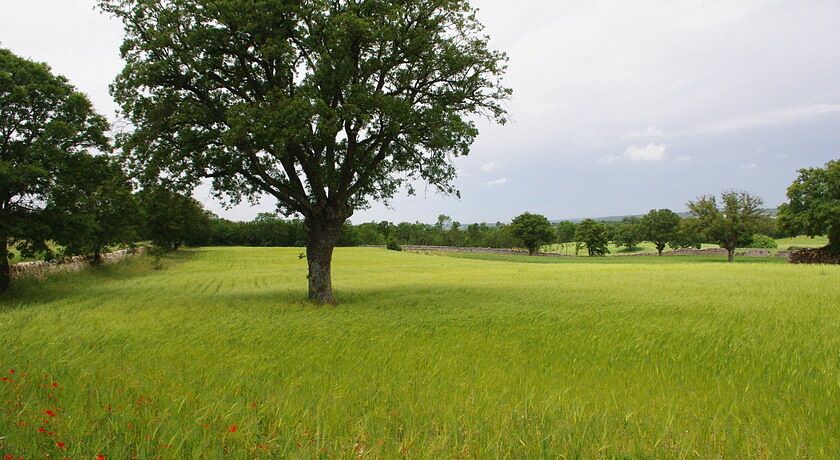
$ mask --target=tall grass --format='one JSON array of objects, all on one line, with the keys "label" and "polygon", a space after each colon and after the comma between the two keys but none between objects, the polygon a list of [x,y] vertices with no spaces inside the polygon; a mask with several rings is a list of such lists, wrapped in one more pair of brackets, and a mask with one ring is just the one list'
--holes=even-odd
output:
[{"label": "tall grass", "polygon": [[0,383],[0,453],[26,457],[150,458],[283,457],[328,458],[578,457],[722,457],[837,457],[840,453],[840,335],[840,268],[769,263],[731,264],[685,260],[651,264],[656,258],[632,258],[634,263],[521,263],[419,255],[372,249],[337,249],[334,264],[334,282],[341,305],[320,308],[305,303],[305,261],[297,259],[301,249],[215,248],[183,252],[167,259],[164,270],[154,271],[145,257],[85,273],[60,275],[47,282],[22,282],[0,299],[0,370],[8,380]]}]

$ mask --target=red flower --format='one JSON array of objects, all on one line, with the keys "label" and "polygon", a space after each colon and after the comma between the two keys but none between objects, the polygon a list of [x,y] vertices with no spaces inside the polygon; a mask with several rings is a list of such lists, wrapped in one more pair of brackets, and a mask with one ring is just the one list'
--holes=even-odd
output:
[{"label": "red flower", "polygon": [[232,424],[229,429],[230,434],[231,433],[234,433],[238,431],[238,427],[236,424]]},{"label": "red flower", "polygon": [[57,388],[59,386],[57,382],[52,382],[51,386],[54,388]]},{"label": "red flower", "polygon": [[57,415],[54,411],[50,410],[46,410],[44,413],[48,416],[51,417],[55,417]]},{"label": "red flower", "polygon": [[67,445],[63,442],[59,442],[61,441],[57,442],[56,441],[56,446],[60,449],[64,449],[66,446]]},{"label": "red flower", "polygon": [[6,377],[2,377],[0,380],[1,381],[6,382],[10,380]]},{"label": "red flower", "polygon": [[97,454],[96,460],[106,460],[106,459],[105,455],[101,454],[99,454],[98,456]]},{"label": "red flower", "polygon": [[4,456],[4,460],[14,460],[14,455],[10,454],[5,454]]},{"label": "red flower", "polygon": [[48,431],[43,427],[39,427],[38,430],[39,433],[45,433]]},{"label": "red flower", "polygon": [[15,370],[14,369],[10,369],[9,372],[10,374],[14,374],[15,372]]}]

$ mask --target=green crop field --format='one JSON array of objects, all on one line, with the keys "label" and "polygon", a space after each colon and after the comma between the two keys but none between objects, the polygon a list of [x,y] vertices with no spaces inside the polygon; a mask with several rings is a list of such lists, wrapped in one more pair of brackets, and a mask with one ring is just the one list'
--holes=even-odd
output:
[{"label": "green crop field", "polygon": [[840,450],[840,266],[793,266],[768,257],[727,264],[707,258],[609,258],[624,261],[519,263],[528,257],[487,260],[392,252],[378,249],[336,249],[333,280],[341,303],[334,307],[316,307],[304,302],[306,263],[298,258],[301,249],[211,248],[183,251],[166,259],[164,270],[154,271],[147,257],[77,274],[57,275],[47,281],[21,280],[0,299],[0,453],[27,458],[259,458],[488,458],[838,458]]}]

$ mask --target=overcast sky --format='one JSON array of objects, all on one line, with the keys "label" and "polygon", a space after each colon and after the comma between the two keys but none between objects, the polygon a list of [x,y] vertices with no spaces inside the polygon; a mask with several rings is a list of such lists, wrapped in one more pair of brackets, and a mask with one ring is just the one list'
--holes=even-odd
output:
[{"label": "overcast sky", "polygon": [[[840,156],[840,1],[754,2],[750,1],[630,2],[535,0],[473,0],[495,48],[506,51],[511,60],[505,83],[515,91],[508,107],[512,121],[505,126],[481,125],[481,133],[469,156],[458,160],[460,199],[419,187],[417,197],[397,197],[390,205],[357,212],[351,220],[433,221],[438,214],[447,214],[462,222],[505,221],[526,210],[545,214],[553,219],[643,213],[652,208],[684,210],[686,200],[732,187],[758,194],[771,206],[779,205],[798,168],[821,165]],[[30,59],[46,62],[90,96],[99,111],[114,120],[116,108],[107,87],[122,67],[118,52],[122,34],[121,24],[94,10],[92,0],[0,0],[0,45]],[[274,210],[274,201],[266,198],[259,207],[241,206],[226,211],[202,188],[195,196],[219,216],[249,220],[258,212]]]}]

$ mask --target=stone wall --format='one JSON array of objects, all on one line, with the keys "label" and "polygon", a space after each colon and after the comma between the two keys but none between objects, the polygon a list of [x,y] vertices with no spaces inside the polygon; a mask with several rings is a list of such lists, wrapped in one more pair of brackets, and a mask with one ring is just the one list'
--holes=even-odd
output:
[{"label": "stone wall", "polygon": [[[15,264],[10,267],[11,277],[16,278],[33,276],[36,277],[42,277],[48,274],[60,272],[75,272],[91,266],[90,258],[83,256],[74,256],[74,257],[52,262],[42,261],[22,262]],[[143,253],[146,249],[143,247],[132,249],[125,249],[104,254],[102,254],[102,263],[106,264],[120,261],[130,256]]]},{"label": "stone wall", "polygon": [[[462,253],[473,253],[519,255],[528,255],[527,251],[514,249],[469,247],[433,246],[411,245],[402,245],[403,250],[412,252],[431,253],[439,252]],[[720,248],[710,248],[704,249],[685,248],[663,252],[663,256],[717,256],[726,257],[727,253],[726,249]],[[766,249],[742,249],[736,251],[735,256],[758,257],[782,257],[787,258],[791,251],[784,251],[772,252]],[[616,254],[616,256],[626,257],[641,256],[657,256],[657,253],[642,253]],[[550,257],[576,257],[573,255],[550,253],[539,253],[535,256]],[[373,246],[383,248],[385,246]]]}]

